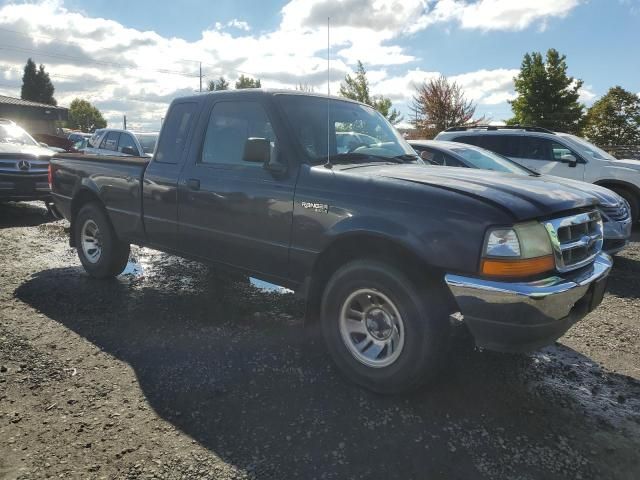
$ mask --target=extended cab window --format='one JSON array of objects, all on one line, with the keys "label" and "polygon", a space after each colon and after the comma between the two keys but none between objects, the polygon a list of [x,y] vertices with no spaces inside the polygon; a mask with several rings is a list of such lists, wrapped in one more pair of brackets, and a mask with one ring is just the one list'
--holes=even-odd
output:
[{"label": "extended cab window", "polygon": [[117,151],[118,142],[120,133],[115,131],[110,131],[112,132],[108,132],[101,144],[100,148],[106,150]]},{"label": "extended cab window", "polygon": [[264,138],[270,141],[273,149],[276,143],[274,132],[264,109],[260,103],[249,101],[245,102],[220,102],[215,104],[211,113],[202,151],[201,162],[205,164],[222,164],[239,165],[260,167],[258,163],[243,162],[243,155],[246,140],[250,138]]},{"label": "extended cab window", "polygon": [[[186,145],[189,132],[196,112],[197,104],[193,102],[179,103],[172,106],[164,123],[163,130],[168,133],[160,136],[154,161],[158,162],[175,164],[180,161]],[[144,143],[142,142],[144,148]]]}]

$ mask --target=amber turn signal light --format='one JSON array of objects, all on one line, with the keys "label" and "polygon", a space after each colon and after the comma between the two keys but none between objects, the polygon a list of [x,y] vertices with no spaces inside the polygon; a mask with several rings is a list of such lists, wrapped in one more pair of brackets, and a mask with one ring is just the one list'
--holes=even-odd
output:
[{"label": "amber turn signal light", "polygon": [[505,277],[527,277],[551,271],[555,268],[555,261],[553,255],[548,255],[539,257],[527,259],[482,259],[481,273],[488,276]]}]

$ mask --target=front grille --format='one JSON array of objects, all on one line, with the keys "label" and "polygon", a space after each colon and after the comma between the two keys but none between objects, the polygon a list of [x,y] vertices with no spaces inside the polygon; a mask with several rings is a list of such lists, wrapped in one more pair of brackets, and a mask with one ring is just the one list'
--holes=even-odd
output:
[{"label": "front grille", "polygon": [[549,220],[544,223],[552,241],[557,271],[564,272],[579,268],[592,262],[602,249],[603,243],[603,226],[600,213],[595,211]]},{"label": "front grille", "polygon": [[41,159],[33,156],[27,157],[23,155],[17,155],[13,158],[0,158],[0,173],[12,175],[26,176],[47,174],[49,164],[48,159],[43,158]]},{"label": "front grille", "polygon": [[630,213],[625,201],[615,206],[601,206],[600,209],[603,215],[603,219],[606,221],[608,220],[618,222],[625,221],[629,219]]}]

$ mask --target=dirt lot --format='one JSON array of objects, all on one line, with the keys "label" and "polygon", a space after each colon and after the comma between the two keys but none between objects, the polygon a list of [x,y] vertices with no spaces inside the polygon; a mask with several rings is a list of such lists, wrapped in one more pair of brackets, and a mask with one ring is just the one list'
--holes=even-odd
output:
[{"label": "dirt lot", "polygon": [[440,380],[428,390],[405,397],[379,397],[342,380],[320,345],[310,341],[303,329],[301,307],[290,294],[260,291],[243,279],[216,274],[205,267],[146,249],[135,249],[129,274],[107,283],[86,277],[73,250],[68,247],[61,222],[48,222],[38,204],[0,205],[0,478],[259,478],[538,479],[640,479],[640,231],[629,249],[617,261],[603,306],[573,328],[562,342],[530,356],[515,356],[478,352],[457,344],[452,348],[451,359]]}]

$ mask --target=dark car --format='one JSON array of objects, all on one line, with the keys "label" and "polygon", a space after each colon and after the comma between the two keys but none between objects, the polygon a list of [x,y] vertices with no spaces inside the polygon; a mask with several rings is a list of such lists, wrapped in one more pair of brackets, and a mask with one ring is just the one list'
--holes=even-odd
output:
[{"label": "dark car", "polygon": [[[380,113],[362,103],[299,92],[250,89],[206,94],[177,99],[171,104],[152,158],[64,155],[51,161],[52,191],[57,207],[70,222],[71,240],[87,273],[100,279],[120,274],[127,263],[130,244],[143,245],[241,272],[291,289],[306,300],[306,322],[319,321],[330,354],[341,370],[356,382],[372,390],[389,393],[414,389],[433,378],[446,356],[453,318],[462,318],[479,346],[497,350],[526,351],[550,344],[601,302],[612,260],[602,250],[602,226],[597,197],[585,191],[534,177],[487,172],[479,178],[473,170],[425,166],[408,144]],[[337,140],[346,130],[374,138],[340,153]]]},{"label": "dark car", "polygon": [[[503,172],[531,176],[540,176],[540,174],[520,165],[504,156],[481,147],[455,142],[432,140],[412,140],[408,142],[425,162],[435,165],[462,167]],[[604,222],[604,250],[611,255],[621,252],[628,244],[631,236],[632,226],[631,210],[626,200],[615,192],[607,188],[585,182],[546,175],[547,179],[552,177],[554,182],[564,183],[569,186],[586,190],[599,198],[600,204],[600,212]]]},{"label": "dark car", "polygon": [[48,172],[49,160],[55,152],[43,147],[30,136],[27,132],[10,120],[0,119],[0,201],[21,201],[42,200],[46,202],[51,199],[48,178]]}]

